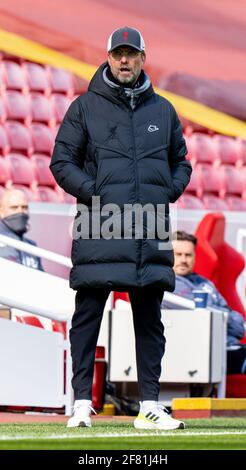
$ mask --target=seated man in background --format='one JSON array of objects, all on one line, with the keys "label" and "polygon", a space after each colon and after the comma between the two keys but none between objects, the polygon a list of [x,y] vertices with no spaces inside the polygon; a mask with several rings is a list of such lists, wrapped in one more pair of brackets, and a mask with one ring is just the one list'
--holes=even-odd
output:
[{"label": "seated man in background", "polygon": [[[23,191],[13,188],[5,191],[0,201],[0,234],[28,243],[32,245],[36,246],[35,242],[25,237],[24,234],[28,231],[29,227],[28,220],[29,222],[29,211],[28,202],[25,194]],[[43,271],[42,263],[39,257],[18,250],[12,247],[4,245],[0,241],[0,257],[17,262],[26,266]]]},{"label": "seated man in background", "polygon": [[[174,294],[193,300],[193,291],[197,289],[208,292],[208,306],[213,306],[228,312],[227,335],[227,374],[246,374],[246,345],[241,345],[239,340],[244,337],[245,331],[244,318],[240,313],[233,310],[229,307],[226,301],[218,291],[213,283],[209,280],[193,271],[195,260],[195,247],[197,243],[196,237],[183,231],[178,231],[173,234],[173,244],[175,261],[174,262],[174,269],[176,277],[176,284]],[[164,299],[162,303],[162,308],[167,308],[167,304]],[[168,304],[168,309],[171,306]]]}]

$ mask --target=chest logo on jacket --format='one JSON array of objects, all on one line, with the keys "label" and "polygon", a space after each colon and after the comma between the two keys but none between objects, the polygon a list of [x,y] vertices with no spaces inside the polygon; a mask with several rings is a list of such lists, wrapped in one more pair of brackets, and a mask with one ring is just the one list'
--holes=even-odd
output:
[{"label": "chest logo on jacket", "polygon": [[160,131],[159,130],[159,128],[155,125],[149,125],[148,130],[150,132]]}]

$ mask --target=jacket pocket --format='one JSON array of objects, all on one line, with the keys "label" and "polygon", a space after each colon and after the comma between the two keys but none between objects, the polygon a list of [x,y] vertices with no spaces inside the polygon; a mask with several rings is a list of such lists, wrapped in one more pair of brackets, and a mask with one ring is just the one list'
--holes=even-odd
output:
[{"label": "jacket pocket", "polygon": [[77,197],[77,202],[80,204],[85,204],[89,206],[91,205],[92,201],[91,199],[94,194],[95,196],[95,180],[91,179],[89,179],[85,181],[80,188],[80,195],[81,196]]}]

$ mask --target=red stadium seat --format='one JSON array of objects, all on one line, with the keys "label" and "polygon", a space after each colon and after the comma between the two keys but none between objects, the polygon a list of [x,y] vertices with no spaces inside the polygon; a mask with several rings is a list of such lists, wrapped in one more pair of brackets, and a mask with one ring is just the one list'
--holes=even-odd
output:
[{"label": "red stadium seat", "polygon": [[229,210],[234,211],[246,211],[246,201],[236,196],[226,196],[225,198],[225,202],[227,203]]},{"label": "red stadium seat", "polygon": [[54,139],[55,141],[54,135],[51,129],[43,124],[37,124],[33,123],[30,127],[33,140],[33,146],[35,153],[44,153],[50,155],[51,155],[54,145]]},{"label": "red stadium seat", "polygon": [[65,95],[59,94],[55,93],[57,94],[53,94],[51,98],[51,101],[53,105],[56,122],[60,123],[63,119],[66,112],[71,103],[71,100]]},{"label": "red stadium seat", "polygon": [[38,201],[38,196],[35,190],[36,189],[30,189],[32,188],[23,185],[17,184],[13,185],[11,185],[11,188],[14,188],[19,189],[24,192],[26,196],[28,201],[30,202],[34,202]]},{"label": "red stadium seat", "polygon": [[1,64],[2,72],[2,76],[4,81],[4,85],[6,89],[18,90],[23,91],[27,91],[27,84],[25,74],[23,69],[22,66],[15,62],[8,60],[4,60]]},{"label": "red stadium seat", "polygon": [[106,380],[107,364],[105,358],[105,348],[102,346],[96,346],[96,355],[95,359],[93,379],[92,390],[92,404],[95,409],[98,410],[102,409],[103,407],[105,391]]},{"label": "red stadium seat", "polygon": [[58,125],[53,128],[55,129],[52,129],[54,139],[54,141],[56,137],[60,127],[60,124],[58,124]]},{"label": "red stadium seat", "polygon": [[38,64],[29,62],[25,62],[23,66],[24,69],[26,73],[28,87],[29,87],[30,91],[40,92],[44,93],[48,95],[51,91],[48,76],[44,67]]},{"label": "red stadium seat", "polygon": [[30,97],[21,93],[17,91],[7,91],[4,96],[6,115],[7,119],[12,120],[21,121],[26,124],[30,124],[31,120],[31,106]]},{"label": "red stadium seat", "polygon": [[4,187],[0,185],[0,199],[2,197],[5,191],[5,188]]},{"label": "red stadium seat", "polygon": [[217,195],[219,194],[223,187],[223,178],[220,172],[220,169],[215,168],[211,165],[207,164],[197,164],[195,170],[197,172],[197,176],[199,183],[199,188],[196,194],[200,197],[205,193],[213,193]]},{"label": "red stadium seat", "polygon": [[243,163],[243,165],[246,165],[246,140],[245,140],[238,138],[237,141],[238,139],[238,144],[240,151],[240,159]]},{"label": "red stadium seat", "polygon": [[4,127],[0,125],[0,154],[5,155],[8,153],[10,148],[9,143],[8,136]]},{"label": "red stadium seat", "polygon": [[0,98],[0,123],[4,123],[5,122],[7,117],[6,116],[6,107],[4,98],[1,95]]},{"label": "red stadium seat", "polygon": [[0,184],[5,185],[10,183],[11,179],[11,175],[9,165],[5,158],[1,157],[0,158]]},{"label": "red stadium seat", "polygon": [[41,202],[58,203],[62,202],[61,198],[58,192],[48,187],[43,186],[39,186],[37,189],[37,196],[39,201]]},{"label": "red stadium seat", "polygon": [[230,374],[232,375],[227,375],[226,388],[226,398],[246,398],[246,375],[242,374]]},{"label": "red stadium seat", "polygon": [[216,158],[215,149],[213,142],[211,137],[206,134],[203,134],[198,132],[190,135],[191,136],[186,136],[186,140],[190,156],[191,162],[195,164],[198,163],[214,163]]},{"label": "red stadium seat", "polygon": [[127,302],[130,302],[129,296],[127,292],[119,292],[115,291],[114,293],[113,291],[113,308],[115,308],[115,304],[117,300],[123,300]]},{"label": "red stadium seat", "polygon": [[243,190],[242,197],[245,201],[246,199],[246,166],[245,166],[240,169],[242,173],[243,186]]},{"label": "red stadium seat", "polygon": [[22,320],[23,317],[15,315],[15,318],[16,322],[21,323],[23,323],[23,318]]},{"label": "red stadium seat", "polygon": [[205,208],[211,210],[224,211],[229,210],[229,208],[225,200],[223,200],[213,195],[207,194],[205,194],[202,199],[204,204]]},{"label": "red stadium seat", "polygon": [[35,170],[36,178],[38,185],[42,185],[47,186],[56,187],[56,182],[49,168],[50,163],[50,159],[48,156],[35,154],[31,158]]},{"label": "red stadium seat", "polygon": [[240,254],[226,242],[224,238],[225,230],[225,216],[221,213],[210,213],[203,218],[198,227],[195,234],[198,238],[198,242],[196,252],[196,261],[194,271],[204,276],[213,281],[217,288],[227,301],[230,307],[240,312],[244,315],[244,309],[236,290],[236,280],[244,268],[245,263],[242,255]]},{"label": "red stadium seat", "polygon": [[32,137],[29,129],[25,126],[19,122],[9,121],[4,124],[5,129],[8,136],[10,148],[11,151],[17,151],[23,153],[30,156],[33,152],[33,146]]},{"label": "red stadium seat", "polygon": [[18,184],[32,186],[33,183],[35,183],[35,173],[32,161],[28,158],[20,154],[10,154],[5,157],[10,169],[11,180],[13,184]]},{"label": "red stadium seat", "polygon": [[74,80],[74,95],[73,99],[76,99],[76,97],[87,92],[89,83],[90,82],[86,80],[81,77],[75,75],[73,76]]},{"label": "red stadium seat", "polygon": [[235,139],[227,136],[221,135],[214,135],[212,140],[216,155],[216,160],[221,164],[235,164],[239,165],[239,166],[243,164],[241,157],[240,147],[238,141]]},{"label": "red stadium seat", "polygon": [[[0,93],[3,93],[5,90],[5,80],[3,68],[0,63]],[[1,55],[1,51],[0,53]]]},{"label": "red stadium seat", "polygon": [[43,324],[41,322],[37,317],[33,316],[23,316],[21,317],[22,323],[23,323],[40,328],[44,328]]},{"label": "red stadium seat", "polygon": [[49,66],[48,65],[47,70],[50,81],[52,92],[58,93],[62,93],[66,94],[73,97],[75,84],[73,75],[69,72],[63,69],[51,67]]},{"label": "red stadium seat", "polygon": [[5,61],[5,60],[9,60],[18,64],[22,64],[23,62],[23,61],[22,57],[13,55],[13,54],[7,52],[2,50],[0,53],[0,60]]},{"label": "red stadium seat", "polygon": [[186,189],[186,192],[191,193],[194,195],[200,195],[201,191],[199,178],[199,174],[196,168],[196,166],[193,170],[190,181]]},{"label": "red stadium seat", "polygon": [[48,124],[52,127],[55,123],[53,109],[52,104],[49,98],[44,95],[40,93],[31,93],[30,98],[31,96],[31,105],[32,121],[35,122],[39,122]]},{"label": "red stadium seat", "polygon": [[227,194],[238,194],[243,195],[244,190],[245,186],[244,177],[242,169],[236,168],[230,165],[222,165],[220,168],[220,173],[223,179],[223,185],[220,190],[220,194],[222,198],[223,197]]},{"label": "red stadium seat", "polygon": [[66,338],[66,322],[62,322],[53,320],[51,320],[52,331],[61,333],[65,336],[63,337]]},{"label": "red stadium seat", "polygon": [[[230,307],[240,312],[245,315],[244,309],[236,290],[236,282],[238,277],[244,268],[245,263],[242,255],[240,254],[225,242],[224,238],[225,226],[225,218],[223,214],[217,213],[212,214],[208,214],[203,218],[196,231],[198,242],[196,250],[196,262],[193,270],[213,281],[218,289],[227,301]],[[226,398],[246,398],[246,376],[239,374],[227,375],[226,394]]]},{"label": "red stadium seat", "polygon": [[69,204],[75,204],[77,200],[76,199],[76,198],[69,194],[63,191],[62,190],[63,194],[63,202]]},{"label": "red stadium seat", "polygon": [[184,193],[177,201],[178,208],[187,209],[203,210],[205,209],[204,204],[200,199],[192,195]]}]

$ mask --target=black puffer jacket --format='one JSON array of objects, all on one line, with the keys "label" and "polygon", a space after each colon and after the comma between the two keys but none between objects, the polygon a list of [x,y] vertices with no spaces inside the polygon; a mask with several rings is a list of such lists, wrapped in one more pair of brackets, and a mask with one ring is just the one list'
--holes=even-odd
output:
[{"label": "black puffer jacket", "polygon": [[[179,120],[173,106],[165,99],[154,93],[151,85],[139,96],[136,106],[132,111],[123,88],[112,88],[103,80],[103,71],[107,64],[103,64],[98,70],[90,83],[88,92],[75,100],[70,107],[58,132],[50,168],[57,182],[64,190],[77,198],[78,202],[85,204],[91,209],[91,195],[100,195],[101,206],[110,203],[118,204],[121,219],[124,205],[138,203],[142,205],[149,203],[154,205],[174,202],[183,192],[190,179],[191,169],[190,163],[184,158],[187,152]],[[137,287],[152,285],[163,287],[171,292],[174,288],[175,278],[173,270],[173,250],[158,250],[159,240],[146,238],[146,230],[143,239],[78,239],[73,241],[72,256],[73,266],[70,278],[71,288],[88,287],[107,287],[116,290],[126,290],[128,286]]]}]

